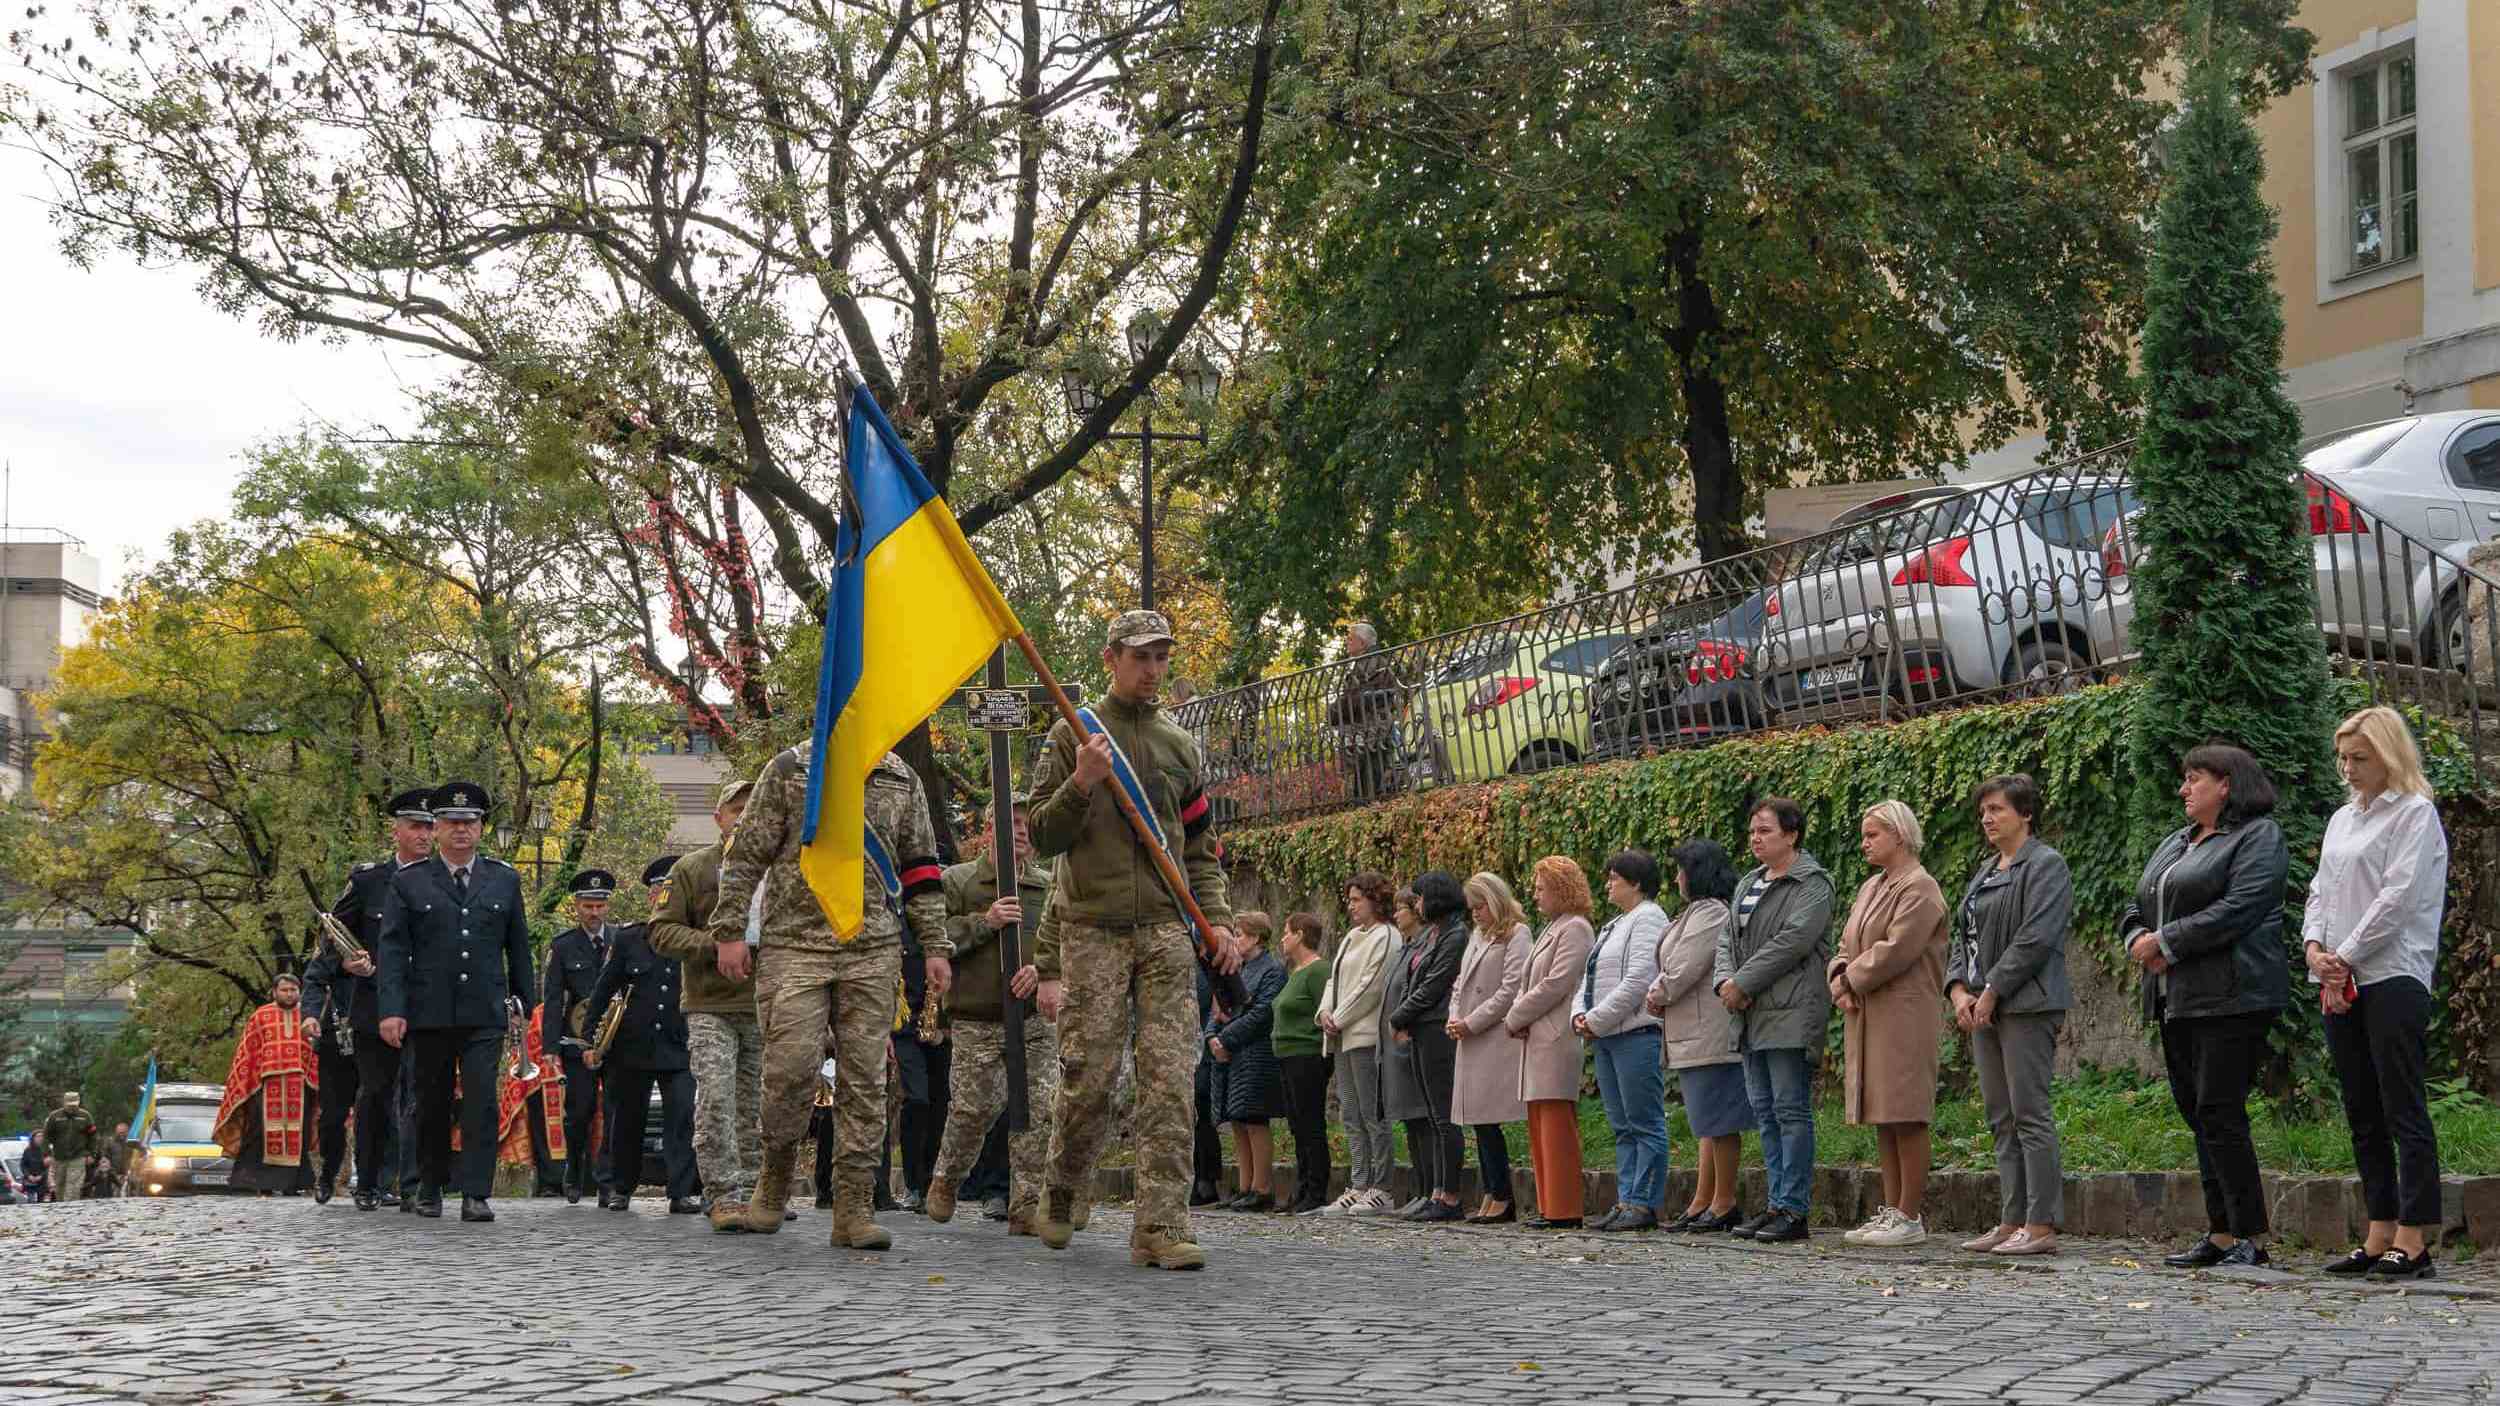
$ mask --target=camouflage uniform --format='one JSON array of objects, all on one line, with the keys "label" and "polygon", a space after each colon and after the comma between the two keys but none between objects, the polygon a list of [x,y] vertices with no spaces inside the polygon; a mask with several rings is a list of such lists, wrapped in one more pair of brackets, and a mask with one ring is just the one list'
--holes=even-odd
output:
[{"label": "camouflage uniform", "polygon": [[683,962],[690,1063],[696,1083],[694,1150],[705,1191],[715,1204],[744,1202],[757,1182],[761,1164],[759,1134],[763,1046],[753,978],[736,982],[719,974],[710,923],[717,903],[722,842],[717,842],[683,856],[670,870],[648,929],[653,948]]},{"label": "camouflage uniform", "polygon": [[[993,944],[997,934],[981,917],[998,895],[996,869],[987,856],[948,868],[943,877],[949,912],[948,926],[958,954],[957,989],[950,998],[954,1052],[951,1105],[932,1178],[933,1189],[943,1186],[947,1201],[979,1155],[990,1128],[1006,1108],[1004,989]],[[1041,1193],[1046,1180],[1059,1078],[1058,1031],[1053,1023],[1030,1014],[1024,1022],[1030,1120],[1025,1132],[1010,1134],[1010,1228],[1020,1234],[1038,1223]],[[1027,932],[1037,929],[1049,907],[1050,886],[1030,862],[1019,867],[1017,888]]]},{"label": "camouflage uniform", "polygon": [[796,748],[768,762],[726,847],[711,926],[715,942],[742,939],[750,900],[759,882],[766,886],[755,978],[763,1040],[762,1169],[744,1228],[767,1233],[779,1228],[799,1141],[805,1134],[821,1068],[824,1031],[833,1026],[837,1065],[834,1117],[838,1147],[833,1170],[835,1241],[863,1248],[881,1248],[887,1237],[869,1219],[871,1186],[885,1125],[886,1047],[899,1013],[900,935],[906,919],[928,954],[950,956],[934,829],[918,777],[890,752],[866,778],[865,813],[903,880],[903,915],[894,914],[873,865],[866,878],[863,930],[839,944],[798,865],[806,808],[807,768]]},{"label": "camouflage uniform", "polygon": [[[1134,1133],[1137,1195],[1131,1254],[1141,1263],[1161,1260],[1156,1244],[1183,1243],[1195,1257],[1185,1204],[1192,1148],[1198,1037],[1195,944],[1182,912],[1158,879],[1152,860],[1111,794],[1115,779],[1084,789],[1072,783],[1078,739],[1064,719],[1054,726],[1032,779],[1031,835],[1037,855],[1067,859],[1054,896],[1060,922],[1057,944],[1037,942],[1036,964],[1043,978],[1063,980],[1065,1002],[1060,1024],[1061,1084],[1056,1114],[1058,1145],[1051,1161],[1043,1239],[1063,1247],[1071,1222],[1061,1216],[1089,1186],[1111,1125],[1113,1100],[1134,1001]],[[1149,705],[1112,696],[1094,711],[1131,763],[1204,915],[1213,925],[1228,926],[1232,916],[1203,784],[1203,761],[1195,739]],[[1131,611],[1112,625],[1114,645],[1170,638],[1167,624],[1153,612]]]}]

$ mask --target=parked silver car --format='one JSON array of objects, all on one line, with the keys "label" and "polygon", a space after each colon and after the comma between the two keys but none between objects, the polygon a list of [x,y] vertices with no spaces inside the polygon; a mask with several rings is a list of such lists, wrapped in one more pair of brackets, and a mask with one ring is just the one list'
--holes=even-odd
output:
[{"label": "parked silver car", "polygon": [[1772,707],[1783,713],[1879,700],[1914,702],[2008,686],[2054,691],[2072,686],[2125,651],[2126,581],[2106,575],[2102,547],[2107,531],[2137,506],[2131,483],[2095,474],[2030,473],[1957,490],[1867,523],[1826,545],[1782,580],[1770,602],[1759,669]]}]

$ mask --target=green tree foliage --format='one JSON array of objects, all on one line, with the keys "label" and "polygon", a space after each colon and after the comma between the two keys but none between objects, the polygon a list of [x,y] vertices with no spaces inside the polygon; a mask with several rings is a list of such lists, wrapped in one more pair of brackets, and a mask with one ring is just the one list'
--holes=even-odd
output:
[{"label": "green tree foliage", "polygon": [[[1492,615],[1630,564],[1738,551],[1767,486],[1923,472],[2041,424],[2055,447],[2108,442],[2131,412],[2130,342],[2140,318],[2151,143],[2173,106],[2151,90],[2182,35],[2177,0],[2042,0],[1906,5],[1884,0],[1724,0],[1692,5],[1336,0],[1301,11],[1299,66],[1287,103],[1310,135],[1280,171],[1257,271],[1257,307],[1272,345],[1227,450],[1242,483],[1211,537],[1244,641],[1269,642],[1278,622],[1317,627],[1359,613],[1406,637]],[[2311,47],[2289,0],[2237,0],[2231,21],[2266,47],[2251,90],[2287,90]]]},{"label": "green tree foliage", "polygon": [[2305,863],[2340,791],[2328,749],[2333,723],[2324,646],[2316,624],[2313,573],[2299,463],[2300,417],[2281,386],[2282,315],[2268,252],[2277,219],[2262,197],[2263,152],[2223,59],[2209,57],[2192,74],[2184,116],[2168,142],[2143,352],[2147,407],[2136,471],[2145,506],[2138,532],[2143,560],[2133,575],[2142,682],[2132,751],[2139,815],[2148,837],[2176,827],[2179,758],[2197,743],[2220,738],[2248,748],[2265,766],[2282,793],[2281,813],[2297,862]]}]

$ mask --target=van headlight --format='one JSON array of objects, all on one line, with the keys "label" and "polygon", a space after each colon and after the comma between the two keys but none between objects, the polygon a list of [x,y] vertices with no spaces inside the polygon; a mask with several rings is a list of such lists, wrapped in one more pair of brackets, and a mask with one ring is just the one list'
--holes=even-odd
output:
[{"label": "van headlight", "polygon": [[159,1154],[152,1156],[150,1163],[151,1169],[158,1172],[170,1172],[182,1169],[183,1159],[177,1157]]}]

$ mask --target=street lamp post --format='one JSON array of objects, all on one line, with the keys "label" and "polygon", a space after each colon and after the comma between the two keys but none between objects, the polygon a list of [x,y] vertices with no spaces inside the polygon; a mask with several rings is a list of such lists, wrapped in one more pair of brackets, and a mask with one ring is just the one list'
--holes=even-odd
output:
[{"label": "street lamp post", "polygon": [[[1153,416],[1156,401],[1150,387],[1140,399],[1142,410],[1138,431],[1108,431],[1103,437],[1108,440],[1139,443],[1141,452],[1140,539],[1140,607],[1155,609],[1154,496],[1153,455],[1156,440],[1177,440],[1204,446],[1209,440],[1203,427],[1187,430],[1156,429]],[[1175,361],[1170,368],[1180,379],[1185,402],[1202,406],[1211,404],[1220,390],[1221,372],[1194,349]],[[1082,419],[1099,408],[1103,397],[1083,370],[1071,368],[1063,373],[1063,385],[1070,413]],[[1130,321],[1125,336],[1133,360],[1142,360],[1162,330],[1161,319],[1143,311]]]}]

